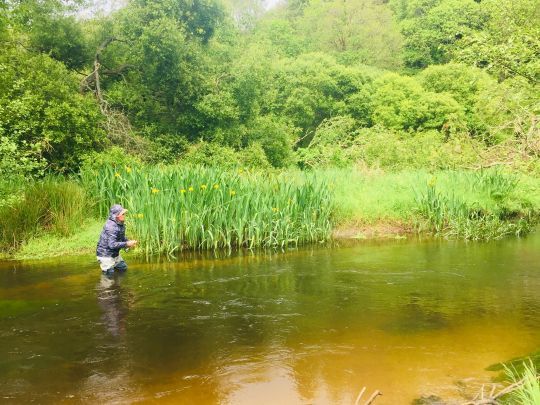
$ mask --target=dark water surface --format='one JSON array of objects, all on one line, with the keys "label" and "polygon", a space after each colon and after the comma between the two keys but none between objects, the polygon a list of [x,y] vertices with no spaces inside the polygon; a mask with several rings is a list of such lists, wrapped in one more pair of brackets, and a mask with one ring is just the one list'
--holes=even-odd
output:
[{"label": "dark water surface", "polygon": [[483,244],[476,243],[419,241],[369,242],[341,248],[307,249],[271,254],[245,254],[222,258],[194,256],[173,262],[146,262],[125,256],[131,266],[127,273],[112,280],[102,278],[92,256],[28,263],[0,262],[0,403],[79,403],[292,404],[353,404],[361,387],[384,392],[375,404],[407,404],[424,393],[456,398],[471,381],[489,381],[495,374],[484,369],[495,363],[540,350],[540,233],[530,237]]}]

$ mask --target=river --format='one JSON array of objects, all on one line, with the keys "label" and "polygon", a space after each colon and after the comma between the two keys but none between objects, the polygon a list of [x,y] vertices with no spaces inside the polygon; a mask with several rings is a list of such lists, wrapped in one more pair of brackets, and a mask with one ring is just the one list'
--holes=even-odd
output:
[{"label": "river", "polygon": [[128,272],[111,279],[101,276],[94,257],[79,257],[30,262],[0,262],[0,401],[7,403],[59,403],[302,404],[353,404],[363,386],[369,394],[378,388],[383,394],[374,404],[407,404],[424,394],[457,399],[500,373],[485,370],[491,365],[540,350],[540,233],[524,238],[485,243],[405,240],[379,242],[371,241],[326,248],[305,248],[283,252],[189,255],[174,261],[156,260],[149,262],[124,255],[130,266]]}]

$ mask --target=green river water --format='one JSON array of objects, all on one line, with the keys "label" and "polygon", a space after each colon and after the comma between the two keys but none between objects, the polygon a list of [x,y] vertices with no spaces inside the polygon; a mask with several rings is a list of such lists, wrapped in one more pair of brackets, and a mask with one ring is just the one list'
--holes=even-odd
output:
[{"label": "green river water", "polygon": [[423,394],[458,400],[500,373],[485,370],[491,365],[540,350],[540,233],[525,238],[486,243],[415,241],[364,242],[342,247],[300,249],[276,253],[242,253],[229,256],[193,255],[174,261],[145,261],[124,255],[130,266],[126,274],[110,279],[101,276],[93,256],[24,263],[0,261],[0,403],[82,403],[279,404],[353,404],[362,387],[383,392],[374,404],[408,404]]}]

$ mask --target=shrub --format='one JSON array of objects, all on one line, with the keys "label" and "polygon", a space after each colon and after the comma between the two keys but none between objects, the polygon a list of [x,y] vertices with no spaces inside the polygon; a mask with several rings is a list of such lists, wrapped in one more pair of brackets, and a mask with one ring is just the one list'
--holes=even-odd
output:
[{"label": "shrub", "polygon": [[259,142],[268,160],[273,167],[286,167],[292,164],[292,151],[293,141],[298,130],[284,121],[274,116],[273,115],[259,117],[247,125],[246,134],[246,143]]},{"label": "shrub", "polygon": [[354,144],[354,139],[357,133],[355,129],[356,123],[354,119],[344,116],[338,116],[324,121],[316,130],[311,141],[307,147],[297,149],[296,154],[297,160],[301,167],[345,167],[350,165],[359,158],[358,148]]},{"label": "shrub", "polygon": [[93,152],[83,155],[80,171],[95,171],[104,166],[123,167],[136,165],[141,163],[141,160],[137,157],[128,153],[123,149],[114,145],[113,147],[100,152]]},{"label": "shrub", "polygon": [[394,73],[390,73],[380,77],[374,83],[375,92],[373,96],[373,122],[391,129],[402,130],[435,129],[440,129],[445,125],[459,126],[463,119],[463,108],[449,94],[428,92],[413,78],[402,76]]},{"label": "shrub", "polygon": [[181,163],[191,165],[199,165],[209,167],[217,167],[230,168],[239,166],[238,156],[232,148],[220,145],[216,143],[210,143],[203,141],[191,146],[188,151],[181,160]]}]

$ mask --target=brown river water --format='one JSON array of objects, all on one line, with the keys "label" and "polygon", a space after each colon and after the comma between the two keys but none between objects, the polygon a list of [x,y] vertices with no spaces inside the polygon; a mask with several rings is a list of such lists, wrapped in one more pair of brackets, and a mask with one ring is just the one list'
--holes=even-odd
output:
[{"label": "brown river water", "polygon": [[30,262],[0,262],[0,403],[122,403],[216,404],[352,404],[364,385],[369,394],[378,388],[383,394],[374,404],[409,404],[421,395],[436,395],[456,402],[501,373],[485,370],[491,365],[540,351],[540,232],[529,237],[486,243],[435,241],[406,241],[363,242],[341,247],[305,248],[283,252],[189,255],[174,261],[154,260],[149,263],[126,254],[130,270],[111,279],[102,276],[93,256]]}]

